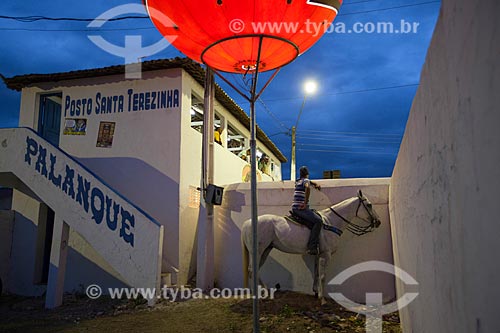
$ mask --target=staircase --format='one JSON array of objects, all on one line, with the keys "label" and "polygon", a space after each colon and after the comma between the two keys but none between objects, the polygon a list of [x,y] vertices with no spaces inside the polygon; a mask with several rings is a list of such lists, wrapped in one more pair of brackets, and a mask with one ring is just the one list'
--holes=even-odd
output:
[{"label": "staircase", "polygon": [[46,306],[50,308],[61,304],[64,280],[65,261],[69,228],[75,229],[113,268],[119,275],[120,279],[131,287],[140,288],[159,288],[161,269],[161,259],[163,236],[163,227],[146,213],[115,191],[91,171],[60,149],[54,146],[29,128],[14,128],[12,129],[0,129],[0,185],[14,188],[27,194],[46,204],[55,212],[55,220],[50,262],[49,277],[47,288]]}]

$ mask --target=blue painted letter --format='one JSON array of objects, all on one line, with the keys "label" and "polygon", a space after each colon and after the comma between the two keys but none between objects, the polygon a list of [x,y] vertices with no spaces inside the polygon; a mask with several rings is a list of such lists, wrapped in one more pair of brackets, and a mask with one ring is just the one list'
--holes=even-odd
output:
[{"label": "blue painted letter", "polygon": [[62,190],[73,199],[75,198],[74,183],[74,170],[70,168],[70,167],[66,165],[66,175],[62,186]]},{"label": "blue painted letter", "polygon": [[46,177],[47,177],[46,155],[47,151],[47,150],[40,145],[39,148],[39,152],[37,161],[35,167],[36,171],[37,171],[42,175]]},{"label": "blue painted letter", "polygon": [[28,165],[31,165],[31,155],[34,156],[37,154],[38,150],[38,146],[37,142],[33,139],[29,137],[27,137],[26,140],[27,145],[25,157],[25,161],[26,163],[27,161]]},{"label": "blue painted letter", "polygon": [[[104,213],[104,196],[102,192],[102,191],[95,187],[92,190],[91,197],[91,201],[92,219],[94,219],[96,223],[96,224],[100,224],[102,222]],[[99,200],[99,204],[100,208],[99,209],[96,205],[95,199],[98,198]]]},{"label": "blue painted letter", "polygon": [[[106,197],[106,221],[109,229],[114,231],[117,228],[118,216],[120,209],[120,208],[119,204],[115,203],[112,199],[107,196]],[[112,220],[110,216],[111,206],[113,206],[113,218]]]},{"label": "blue painted letter", "polygon": [[62,177],[61,175],[58,175],[58,177],[55,177],[54,170],[56,162],[56,156],[52,154],[50,154],[50,166],[49,179],[55,186],[59,188],[61,187],[61,183]]},{"label": "blue painted letter", "polygon": [[78,181],[78,185],[77,192],[76,200],[81,206],[82,204],[84,209],[88,214],[89,206],[89,198],[90,182],[85,179],[80,175],[77,176]]},{"label": "blue painted letter", "polygon": [[[129,230],[135,226],[135,220],[134,215],[130,214],[129,212],[125,210],[121,206],[121,214],[122,218],[121,222],[120,237],[121,237],[126,241],[124,242],[130,243],[133,248],[134,246],[134,235],[133,233],[127,234],[126,231]],[[130,224],[127,223],[127,219],[128,221]]]}]

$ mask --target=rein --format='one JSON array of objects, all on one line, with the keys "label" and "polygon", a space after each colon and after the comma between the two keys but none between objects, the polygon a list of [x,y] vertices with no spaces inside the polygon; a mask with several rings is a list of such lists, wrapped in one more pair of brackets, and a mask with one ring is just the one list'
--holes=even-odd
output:
[{"label": "rein", "polygon": [[[359,236],[372,232],[375,226],[374,222],[375,218],[373,216],[371,212],[365,204],[362,198],[358,197],[359,202],[356,211],[356,217],[368,223],[368,226],[361,226],[352,222],[348,220],[337,212],[331,207],[330,208],[331,211],[345,222],[347,225],[346,229],[355,235]],[[370,222],[358,216],[358,213],[362,203],[363,206],[370,216],[371,221]]]}]

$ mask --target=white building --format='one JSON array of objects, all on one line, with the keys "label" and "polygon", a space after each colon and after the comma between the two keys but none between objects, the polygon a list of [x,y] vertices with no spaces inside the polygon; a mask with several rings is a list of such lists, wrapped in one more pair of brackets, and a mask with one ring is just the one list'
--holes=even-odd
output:
[{"label": "white building", "polygon": [[[62,73],[25,75],[4,79],[9,88],[22,92],[19,126],[24,128],[0,130],[0,184],[16,188],[12,198],[12,213],[1,215],[0,253],[6,261],[0,272],[6,291],[25,295],[42,295],[52,269],[55,275],[64,261],[61,257],[67,255],[64,291],[80,290],[85,286],[96,283],[104,287],[125,284],[138,286],[153,285],[160,273],[171,273],[173,282],[184,285],[196,271],[196,249],[194,245],[199,212],[201,165],[203,92],[204,70],[189,59],[177,59],[143,62],[141,79],[129,80],[124,79],[124,65]],[[249,118],[221,88],[216,87],[215,125],[222,128],[222,144],[215,144],[215,184],[223,186],[248,180],[249,164],[239,156],[249,147]],[[281,180],[281,164],[286,158],[259,128],[257,135],[259,152],[270,156],[269,176],[259,172],[258,179],[266,181]],[[61,251],[50,251],[60,245],[51,243],[53,238],[61,241]]]}]

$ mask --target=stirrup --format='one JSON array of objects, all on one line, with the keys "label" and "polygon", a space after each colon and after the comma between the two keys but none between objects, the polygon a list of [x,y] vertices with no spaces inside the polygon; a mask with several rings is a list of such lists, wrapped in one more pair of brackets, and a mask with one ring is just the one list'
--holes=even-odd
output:
[{"label": "stirrup", "polygon": [[320,251],[319,246],[318,244],[316,247],[312,249],[308,249],[307,252],[307,254],[312,255],[319,255]]}]

